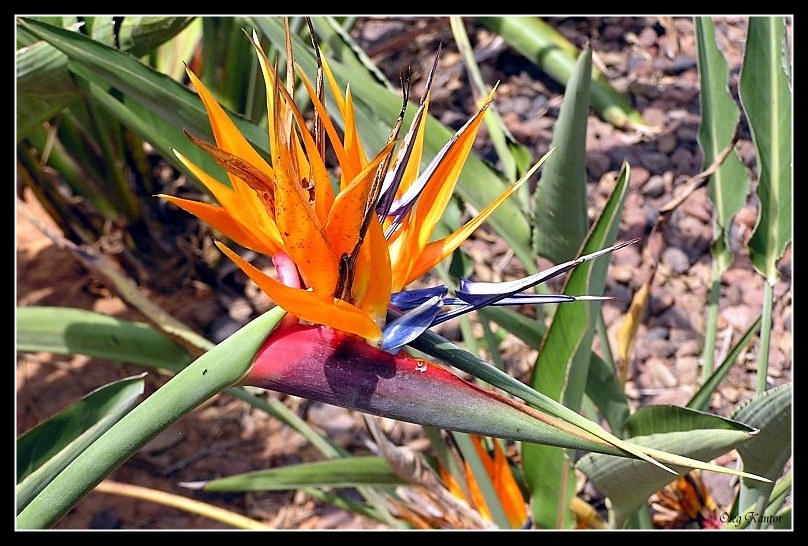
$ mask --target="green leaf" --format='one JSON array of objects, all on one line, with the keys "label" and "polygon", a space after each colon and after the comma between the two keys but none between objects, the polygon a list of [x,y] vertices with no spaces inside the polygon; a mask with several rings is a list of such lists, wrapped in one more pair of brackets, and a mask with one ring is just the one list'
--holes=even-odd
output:
[{"label": "green leaf", "polygon": [[[355,69],[350,70],[338,61],[329,58],[329,64],[342,89],[349,83],[354,98],[358,125],[367,150],[380,150],[385,144],[389,131],[401,108],[401,96],[380,85],[371,74]],[[472,152],[468,158],[461,174],[455,193],[478,210],[483,209],[505,190],[506,184]],[[535,263],[530,247],[530,229],[527,219],[515,202],[508,200],[492,216],[488,222],[509,244],[520,259],[527,265]],[[425,140],[422,167],[426,165],[454,133],[440,123],[431,115],[426,118]],[[260,32],[281,50],[285,40],[282,19],[273,17],[257,17],[252,19]],[[310,46],[297,36],[292,36],[295,60],[311,78],[316,71],[316,62]],[[339,119],[338,111],[330,97],[326,104],[335,119]],[[404,127],[408,125],[417,108],[411,104],[408,109]]]},{"label": "green leaf", "polygon": [[[554,29],[538,18],[522,16],[501,16],[497,17],[480,17],[479,21],[500,36],[513,48],[535,64],[559,83],[565,86],[573,74],[577,53],[576,47]],[[606,120],[618,127],[625,128],[644,125],[641,114],[634,109],[623,96],[612,88],[602,73],[593,69],[593,86],[591,92],[591,102],[596,111]]]},{"label": "green leaf", "polygon": [[[703,169],[707,168],[731,142],[740,116],[740,111],[728,88],[728,69],[726,61],[716,43],[714,26],[710,17],[696,17],[694,21],[698,53],[701,121],[698,138],[703,157]],[[710,178],[709,185],[710,196],[714,206],[713,256],[718,263],[718,274],[723,273],[731,265],[733,257],[729,244],[729,230],[734,216],[745,203],[749,189],[749,179],[745,168],[733,150]]]},{"label": "green leaf", "polygon": [[74,101],[83,96],[81,89],[75,84],[68,70],[67,56],[44,42],[36,42],[29,46],[18,49],[16,53],[17,117],[17,143],[29,135],[32,130],[43,122],[53,117]]},{"label": "green leaf", "polygon": [[623,436],[624,425],[630,414],[628,403],[613,368],[595,353],[593,351],[590,361],[585,392],[596,406],[606,420],[612,432],[619,437]]},{"label": "green leaf", "polygon": [[158,72],[170,75],[174,80],[181,81],[185,76],[185,63],[190,63],[201,38],[202,30],[202,19],[197,17],[179,33],[170,40],[156,48],[152,53],[152,65]]},{"label": "green leaf", "polygon": [[538,322],[534,319],[507,307],[499,306],[490,306],[478,310],[479,315],[484,318],[495,322],[501,327],[514,335],[530,347],[537,348],[545,331],[543,324]]},{"label": "green leaf", "polygon": [[111,47],[115,47],[116,43],[115,28],[114,30],[115,22],[112,16],[93,16],[83,18],[85,28],[83,33],[98,42]]},{"label": "green leaf", "polygon": [[72,508],[80,499],[113,470],[163,430],[214,395],[237,383],[250,368],[256,351],[285,314],[281,308],[276,307],[249,323],[217,346],[197,359],[125,416],[84,451],[43,489],[17,517],[17,527],[22,529],[50,527]]},{"label": "green leaf", "polygon": [[[563,305],[558,308],[540,348],[531,383],[534,388],[575,411],[580,407],[586,384],[591,357],[595,323],[601,306],[598,302],[584,304]],[[550,447],[524,444],[522,451],[526,478],[531,488],[534,519],[543,528],[570,527],[575,523],[569,504],[575,493],[575,475],[571,464],[563,450]],[[613,193],[592,228],[581,251],[583,255],[611,245],[616,238],[620,215],[631,169],[625,164],[619,176]],[[603,292],[608,263],[605,259],[582,264],[571,272],[565,284],[564,293],[572,295],[597,295]]]},{"label": "green leaf", "polygon": [[17,475],[16,504],[18,513],[59,473],[83,451],[132,408],[144,391],[144,374],[123,379],[97,389],[69,407],[31,429],[18,438],[16,446],[17,458]]},{"label": "green leaf", "polygon": [[592,64],[592,50],[585,50],[578,58],[574,71],[567,85],[562,106],[555,126],[551,147],[553,151],[543,169],[534,197],[533,249],[557,264],[575,258],[586,233],[588,225],[586,187],[586,139]]},{"label": "green leaf", "polygon": [[[37,41],[17,51],[17,141],[21,140],[30,132],[31,128],[56,115],[83,94],[73,81],[68,70],[67,56],[46,42]],[[185,17],[124,17],[117,38],[121,50],[138,56],[152,49],[172,37],[186,26],[193,19]],[[116,44],[113,17],[88,17],[84,21],[88,32],[94,41],[113,48]],[[23,30],[22,34],[36,38]],[[76,22],[74,17],[71,24]]]},{"label": "green leaf", "polygon": [[343,488],[361,486],[392,486],[405,484],[392,470],[383,456],[355,456],[354,457],[321,461],[288,466],[230,476],[209,481],[204,484],[204,490],[214,492],[234,492],[291,490],[306,487],[339,487]]},{"label": "green leaf", "polygon": [[779,275],[775,265],[791,238],[792,146],[792,120],[790,78],[790,57],[784,21],[782,17],[756,17],[749,17],[749,28],[744,60],[740,76],[739,91],[743,107],[746,113],[757,154],[757,170],[759,178],[757,192],[760,202],[758,223],[749,242],[750,257],[757,270],[765,277],[770,285],[775,285]]},{"label": "green leaf", "polygon": [[168,339],[145,324],[127,321],[94,312],[62,307],[19,307],[17,311],[17,350],[32,352],[44,351],[59,354],[82,354],[95,357],[179,371],[190,361],[189,355]]},{"label": "green leaf", "polygon": [[722,380],[736,361],[741,352],[751,340],[757,332],[761,323],[760,315],[755,322],[751,325],[719,366],[702,385],[687,404],[688,408],[704,411],[708,410],[711,395],[717,388]]},{"label": "green leaf", "polygon": [[[761,475],[773,480],[780,476],[787,461],[792,456],[792,407],[793,391],[791,383],[764,391],[738,407],[732,414],[732,418],[760,429],[760,434],[752,441],[738,448],[738,452],[743,462],[744,470]],[[743,479],[738,502],[740,512],[754,506],[757,513],[761,513],[772,490],[774,484]]]},{"label": "green leaf", "polygon": [[[641,432],[641,436],[632,437],[632,442],[642,445],[702,460],[712,459],[727,452],[752,438],[754,430],[742,423],[701,412],[673,406],[648,406],[639,409],[629,418],[626,428],[631,431]],[[670,474],[645,462],[590,454],[580,459],[576,465],[609,500],[610,524],[614,527],[621,528],[628,517],[644,504],[650,495],[672,481]],[[690,469],[680,468],[680,472],[684,473]]]},{"label": "green leaf", "polygon": [[327,16],[310,18],[321,46],[333,49],[333,54],[348,70],[369,73],[377,82],[393,92],[394,88],[382,72],[334,17]]},{"label": "green leaf", "polygon": [[[33,34],[53,45],[68,56],[70,70],[76,72],[97,85],[113,87],[127,98],[135,101],[171,126],[179,130],[185,129],[202,138],[213,139],[207,115],[201,101],[195,93],[166,75],[158,73],[131,56],[93,41],[77,33],[60,29],[24,18],[19,24]],[[251,144],[258,150],[267,151],[267,137],[265,129],[239,116],[233,115],[233,121]],[[221,170],[209,169],[210,173],[226,183],[227,179]],[[177,148],[184,139],[177,141]]]},{"label": "green leaf", "polygon": [[136,58],[150,52],[173,38],[194,21],[195,17],[172,17],[150,16],[141,17],[127,16],[122,18],[117,34],[118,49],[128,52]]}]

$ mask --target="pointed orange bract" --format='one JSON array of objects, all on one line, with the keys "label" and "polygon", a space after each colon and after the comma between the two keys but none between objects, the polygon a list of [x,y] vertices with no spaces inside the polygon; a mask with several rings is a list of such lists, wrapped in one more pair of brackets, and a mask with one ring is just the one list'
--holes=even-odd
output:
[{"label": "pointed orange bract", "polygon": [[271,244],[270,240],[257,239],[250,229],[243,226],[224,209],[215,205],[159,194],[158,196],[175,204],[231,238],[239,244],[257,252],[271,255],[276,253],[280,250]]},{"label": "pointed orange bract", "polygon": [[501,204],[513,195],[529,178],[539,167],[549,155],[549,153],[544,156],[519,180],[513,184],[477,215],[463,226],[451,234],[437,241],[428,243],[412,265],[404,283],[408,284],[419,278],[447,257],[457,248],[497,210]]},{"label": "pointed orange bract", "polygon": [[325,231],[328,239],[332,246],[335,256],[351,253],[359,237],[359,232],[370,191],[378,166],[382,162],[393,147],[394,143],[390,143],[367,165],[356,176],[336,197],[325,224]]},{"label": "pointed orange bract", "polygon": [[364,167],[367,162],[356,127],[352,95],[351,96],[350,87],[346,90],[345,109],[344,117],[345,121],[344,139],[346,155],[351,163],[342,166],[343,171],[341,189],[342,191],[355,178],[357,173]]},{"label": "pointed orange bract", "polygon": [[297,265],[306,283],[316,291],[332,296],[336,287],[338,275],[338,257],[334,255],[330,244],[326,238],[320,223],[299,183],[292,178],[293,173],[289,171],[288,156],[282,151],[276,156],[281,165],[276,165],[276,221],[287,253]]},{"label": "pointed orange bract", "polygon": [[272,170],[266,162],[249,143],[204,85],[191,71],[186,69],[187,73],[203,102],[209,117],[217,145],[223,149],[242,158],[263,171],[268,176],[272,177]]},{"label": "pointed orange bract", "polygon": [[[513,476],[507,459],[499,444],[498,440],[494,439],[494,457],[492,458],[482,445],[482,437],[472,434],[471,440],[487,474],[491,480],[493,487],[508,520],[512,527],[517,528],[523,526],[527,519],[527,515],[524,498]],[[470,487],[473,482],[472,491],[476,489],[479,493],[479,487],[471,474],[469,477]],[[480,492],[481,502],[485,504],[484,498]],[[467,472],[471,471],[467,463]]]},{"label": "pointed orange bract", "polygon": [[289,287],[268,276],[244,260],[225,245],[217,241],[215,245],[235,263],[279,306],[300,319],[355,334],[373,342],[378,342],[381,338],[381,330],[368,316],[364,311],[346,302],[311,291]]},{"label": "pointed orange bract", "polygon": [[355,275],[355,282],[367,283],[367,287],[362,297],[354,294],[355,300],[362,309],[369,313],[374,322],[380,326],[384,325],[391,295],[391,283],[392,279],[390,257],[387,251],[387,246],[381,226],[374,217],[370,223],[367,234],[359,255],[360,262]]},{"label": "pointed orange bract", "polygon": [[490,104],[490,95],[484,106],[472,119],[465,129],[451,145],[446,158],[431,176],[419,200],[419,204],[426,206],[415,206],[413,219],[419,239],[418,245],[421,250],[425,247],[434,229],[448,204],[466,159],[470,151],[485,112]]}]

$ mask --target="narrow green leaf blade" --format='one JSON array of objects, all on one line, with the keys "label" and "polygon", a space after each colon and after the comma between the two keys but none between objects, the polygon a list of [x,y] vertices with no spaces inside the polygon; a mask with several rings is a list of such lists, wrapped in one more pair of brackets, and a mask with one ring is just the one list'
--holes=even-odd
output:
[{"label": "narrow green leaf blade", "polygon": [[[784,466],[792,454],[792,413],[793,389],[790,383],[763,392],[740,406],[732,413],[732,418],[760,429],[760,434],[752,441],[738,448],[738,452],[741,457],[745,471],[764,476],[772,480],[778,478],[783,471]],[[743,478],[739,498],[739,510],[743,511],[761,501],[768,499],[774,484]],[[762,505],[758,505],[757,512],[762,512]]]},{"label": "narrow green leaf blade", "polygon": [[138,58],[170,40],[194,21],[194,17],[137,16],[136,16],[127,16],[122,18],[117,34],[118,48],[127,52]]},{"label": "narrow green leaf blade", "polygon": [[[696,17],[694,21],[697,45],[699,78],[701,87],[700,94],[701,121],[698,138],[703,157],[703,169],[707,168],[732,140],[741,112],[729,91],[727,62],[716,44],[714,25],[710,17]],[[718,261],[718,275],[722,273],[731,265],[733,257],[729,244],[729,230],[734,216],[745,203],[749,189],[749,177],[736,152],[731,152],[710,179],[708,188],[714,207],[713,257]]]},{"label": "narrow green leaf blade", "polygon": [[748,36],[739,87],[742,104],[747,116],[756,150],[759,181],[757,191],[760,202],[759,221],[749,242],[750,257],[757,270],[765,277],[770,285],[774,285],[779,275],[775,265],[791,238],[792,148],[792,114],[790,80],[790,58],[785,24],[782,17],[753,17],[749,18]]},{"label": "narrow green leaf blade", "polygon": [[579,56],[572,75],[567,84],[559,116],[554,128],[553,140],[551,146],[554,150],[545,164],[534,197],[533,250],[556,263],[574,259],[586,235],[588,224],[586,190],[586,138],[592,64],[592,50],[586,50]]},{"label": "narrow green leaf blade", "polygon": [[[559,306],[540,348],[531,383],[535,389],[577,411],[580,406],[587,380],[595,322],[601,306],[597,301],[590,304]],[[523,445],[522,453],[527,481],[531,488],[534,519],[541,527],[552,528],[560,526],[569,527],[575,522],[570,509],[570,501],[575,492],[575,476],[566,454],[561,450],[545,446]],[[616,238],[620,215],[628,184],[630,169],[626,163],[621,171],[614,190],[603,211],[592,227],[580,253],[585,254],[612,245]],[[602,295],[608,262],[603,259],[581,265],[571,272],[565,285],[564,293],[574,295]]]},{"label": "narrow green leaf blade", "polygon": [[760,315],[755,322],[751,325],[719,366],[702,385],[687,404],[688,408],[705,411],[709,408],[709,402],[712,394],[729,371],[742,351],[757,332],[760,327],[761,321]]},{"label": "narrow green leaf blade", "polygon": [[82,354],[98,358],[114,360],[179,371],[190,361],[189,355],[168,339],[146,324],[121,320],[107,315],[83,310],[59,307],[19,307],[17,311],[17,350],[32,352],[44,351],[59,354]]},{"label": "narrow green leaf blade", "polygon": [[490,306],[478,310],[479,316],[495,322],[501,327],[514,335],[530,347],[534,348],[538,347],[545,332],[544,325],[535,319],[503,306]]},{"label": "narrow green leaf blade", "polygon": [[630,414],[628,403],[613,368],[595,353],[592,352],[590,361],[585,392],[596,406],[606,420],[612,432],[618,437],[622,437],[625,423]]},{"label": "narrow green leaf blade", "polygon": [[16,491],[17,511],[22,510],[46,485],[87,447],[131,409],[143,393],[145,383],[142,375],[123,379],[97,389],[69,407],[31,429],[18,438],[16,445],[17,475],[18,486]]},{"label": "narrow green leaf blade", "polygon": [[[628,419],[627,430],[642,432],[642,436],[631,437],[633,443],[702,460],[709,460],[725,453],[751,439],[754,430],[742,423],[701,412],[673,406],[648,406],[639,409]],[[672,481],[670,474],[645,462],[590,454],[582,458],[576,465],[610,501],[610,522],[613,527],[622,527],[628,517],[647,500],[650,495]],[[683,473],[690,469],[673,467]]]},{"label": "narrow green leaf blade", "polygon": [[298,489],[304,487],[339,487],[343,488],[361,486],[393,486],[405,484],[394,472],[382,456],[355,456],[348,458],[334,459],[288,466],[236,475],[209,481],[204,486],[204,491],[219,492],[273,491]]},{"label": "narrow green leaf blade", "polygon": [[[488,130],[488,134],[499,159],[502,164],[502,171],[506,178],[515,180],[530,167],[531,153],[529,149],[515,140],[498,113],[495,105],[492,104],[484,121]],[[475,97],[486,97],[491,89],[485,85],[464,25],[462,17],[452,16],[450,21],[453,37],[463,58],[466,70],[472,83],[476,90]],[[524,186],[525,193],[528,188]]]}]

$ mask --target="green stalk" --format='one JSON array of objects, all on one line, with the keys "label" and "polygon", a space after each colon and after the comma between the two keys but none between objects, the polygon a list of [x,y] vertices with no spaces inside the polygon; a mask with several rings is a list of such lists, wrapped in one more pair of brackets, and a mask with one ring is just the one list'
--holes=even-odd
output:
[{"label": "green stalk", "polygon": [[770,336],[772,321],[772,312],[773,286],[767,282],[764,285],[764,296],[760,337],[760,345],[757,375],[757,384],[756,393],[759,394],[766,390],[767,382],[767,373],[769,356]]},{"label": "green stalk", "polygon": [[[755,523],[758,529],[762,522],[760,516],[761,513],[757,503],[741,514],[738,514],[732,521],[728,522],[725,528],[735,528],[742,529],[747,527],[751,523],[753,519],[757,519]],[[776,483],[767,499],[769,503],[775,503],[780,497],[784,497],[792,487],[792,473],[790,470],[783,478]],[[758,515],[758,518],[753,518],[754,515]]]},{"label": "green stalk", "polygon": [[493,365],[502,371],[506,371],[504,363],[499,353],[498,346],[499,344],[491,328],[489,320],[481,317],[480,323],[482,325],[484,337]]},{"label": "green stalk", "polygon": [[[96,182],[95,173],[85,165],[80,165],[78,159],[73,157],[67,150],[73,151],[70,143],[63,143],[60,138],[56,137],[47,153],[46,162],[52,168],[57,171],[73,190],[86,198],[103,214],[109,216],[115,216],[119,213],[99,188]],[[28,139],[37,149],[41,157],[45,158],[44,152],[48,144],[48,133],[42,126],[31,129]],[[61,119],[60,125],[64,129],[71,125],[70,116]]]},{"label": "green stalk", "polygon": [[17,517],[17,526],[21,529],[50,528],[106,476],[162,431],[208,399],[236,383],[249,371],[255,353],[270,331],[274,329],[286,312],[276,307],[253,321],[219,345],[196,360],[124,417],[82,453],[44,489]]},{"label": "green stalk", "polygon": [[720,291],[720,277],[718,259],[714,254],[712,262],[712,277],[711,286],[708,304],[705,334],[705,343],[702,356],[702,366],[701,383],[703,384],[709,379],[713,372],[714,366],[714,360],[715,344],[717,333],[717,323],[719,307]]},{"label": "green stalk", "polygon": [[204,85],[209,89],[218,91],[217,69],[220,63],[219,31],[221,24],[220,18],[214,17],[202,17],[202,74],[199,76]]},{"label": "green stalk", "polygon": [[[87,109],[95,138],[101,149],[106,167],[105,171],[111,179],[113,189],[124,214],[130,220],[137,220],[141,215],[139,203],[134,197],[124,173],[121,142],[119,137],[120,125],[116,122],[106,117],[96,104],[88,100]],[[113,150],[113,140],[117,148]],[[110,124],[114,125],[114,129],[110,128]]]},{"label": "green stalk", "polygon": [[597,314],[596,321],[596,328],[600,343],[602,353],[602,358],[606,363],[610,365],[612,370],[617,370],[617,369],[611,348],[604,317],[601,308]]}]

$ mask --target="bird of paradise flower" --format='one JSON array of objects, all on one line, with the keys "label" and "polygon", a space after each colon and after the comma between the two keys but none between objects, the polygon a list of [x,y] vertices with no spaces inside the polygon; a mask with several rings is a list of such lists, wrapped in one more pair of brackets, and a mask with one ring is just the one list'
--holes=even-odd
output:
[{"label": "bird of paradise flower", "polygon": [[[493,99],[493,90],[477,113],[445,144],[423,171],[419,171],[432,81],[437,61],[437,55],[418,108],[395,158],[394,150],[408,100],[405,89],[404,106],[384,148],[374,158],[367,158],[358,132],[350,88],[343,95],[325,59],[318,54],[318,81],[313,85],[302,71],[297,72],[310,95],[316,114],[312,132],[291,97],[293,77],[290,71],[285,87],[253,35],[266,86],[272,166],[254,150],[200,80],[189,69],[188,74],[208,112],[216,142],[215,146],[188,134],[192,141],[209,152],[228,173],[230,186],[221,183],[176,151],[178,158],[212,193],[219,205],[160,195],[205,221],[240,245],[272,257],[279,281],[257,269],[224,244],[215,244],[279,305],[300,320],[360,336],[369,343],[393,353],[428,328],[484,306],[535,303],[556,303],[597,298],[585,296],[518,294],[524,290],[623,245],[608,248],[520,280],[503,283],[481,283],[463,279],[453,298],[444,286],[408,291],[403,289],[445,259],[543,164],[545,156],[476,216],[452,234],[435,241],[429,241],[448,203],[485,113]],[[340,137],[324,106],[322,79],[327,80],[344,121],[344,137]],[[325,163],[325,134],[337,158],[340,174],[339,191],[334,192]],[[400,316],[387,323],[388,314]]]}]

